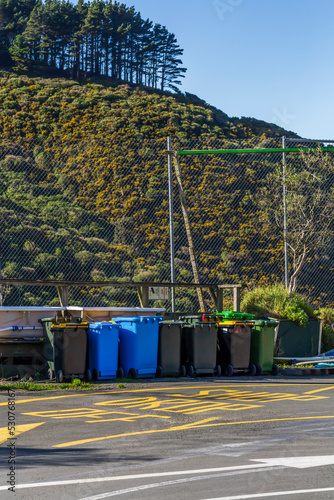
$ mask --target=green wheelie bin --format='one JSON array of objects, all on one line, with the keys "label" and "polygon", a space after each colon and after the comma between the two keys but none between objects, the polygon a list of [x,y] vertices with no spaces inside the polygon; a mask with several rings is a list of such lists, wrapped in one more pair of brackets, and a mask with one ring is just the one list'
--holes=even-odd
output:
[{"label": "green wheelie bin", "polygon": [[279,322],[267,319],[265,320],[255,320],[252,328],[251,337],[250,360],[256,367],[256,374],[260,375],[263,373],[270,373],[273,375],[277,375],[278,371],[277,365],[273,363],[275,329]]},{"label": "green wheelie bin", "polygon": [[51,325],[55,322],[55,318],[53,317],[51,318],[44,318],[38,320],[41,324],[43,328],[43,357],[45,361],[45,367],[44,371],[50,381],[55,378],[54,361],[54,355],[53,334],[51,331]]}]

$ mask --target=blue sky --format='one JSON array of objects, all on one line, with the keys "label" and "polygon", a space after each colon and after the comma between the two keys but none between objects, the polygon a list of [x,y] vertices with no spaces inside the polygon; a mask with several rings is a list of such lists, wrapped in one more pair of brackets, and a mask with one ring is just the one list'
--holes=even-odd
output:
[{"label": "blue sky", "polygon": [[331,61],[334,44],[334,31],[333,26],[334,0],[132,0],[121,0],[128,6],[133,5],[143,17],[164,25],[175,34],[180,45],[184,50],[183,63],[188,69],[181,90],[196,94],[210,104],[221,109],[230,116],[247,116],[275,123],[306,138],[334,139],[334,100],[332,96],[334,84],[334,66]]}]

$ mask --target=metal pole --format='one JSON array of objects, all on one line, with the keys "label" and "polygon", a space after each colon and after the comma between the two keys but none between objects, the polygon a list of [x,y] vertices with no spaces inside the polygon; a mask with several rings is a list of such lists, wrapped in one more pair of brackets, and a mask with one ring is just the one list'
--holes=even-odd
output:
[{"label": "metal pole", "polygon": [[[2,291],[3,293],[2,285],[0,285],[0,305],[2,308],[3,304],[3,295]],[[1,271],[1,258],[0,261],[0,279],[2,278]]]},{"label": "metal pole", "polygon": [[[283,207],[284,219],[283,223],[284,229],[284,251],[285,273],[285,287],[288,288],[288,283],[289,279],[288,272],[288,256],[287,233],[287,214],[286,191],[286,154],[284,151],[282,156],[283,170]],[[286,138],[284,135],[282,138],[282,146],[284,150],[286,143]]]},{"label": "metal pole", "polygon": [[[173,214],[173,196],[172,173],[172,160],[170,152],[168,155],[168,181],[169,203],[169,214],[170,236],[170,251],[171,273],[171,282],[175,284],[175,273],[174,250],[174,237]],[[175,312],[175,288],[171,286],[171,306],[172,312]],[[171,152],[171,138],[169,135],[167,138],[167,150]]]}]

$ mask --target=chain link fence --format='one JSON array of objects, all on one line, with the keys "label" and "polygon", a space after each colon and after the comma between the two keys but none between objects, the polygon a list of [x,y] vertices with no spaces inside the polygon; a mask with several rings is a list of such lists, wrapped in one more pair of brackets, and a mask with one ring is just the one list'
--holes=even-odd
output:
[{"label": "chain link fence", "polygon": [[[126,140],[73,138],[64,136],[62,140],[50,137],[0,142],[0,173],[1,219],[0,250],[2,278],[96,281],[170,281],[170,246],[166,138],[142,141]],[[200,280],[204,283],[243,283],[246,287],[263,286],[284,281],[284,243],[281,229],[272,232],[259,199],[273,172],[282,170],[282,152],[186,156],[178,155]],[[314,305],[332,304],[334,300],[331,288],[334,264],[331,239],[327,239],[323,247],[308,254],[297,283],[297,291],[307,293]],[[70,287],[69,304],[87,306],[140,306],[136,289],[114,288]],[[189,247],[175,179],[173,183],[174,201],[175,268],[177,282],[194,282],[189,255]],[[172,150],[281,148],[281,139],[258,138],[222,141],[199,139],[184,141],[172,138]],[[3,288],[3,305],[59,305],[59,299],[55,287],[9,286]],[[177,288],[176,293],[176,311],[199,310],[196,290]],[[302,166],[304,161],[298,153],[286,153],[286,164]],[[170,303],[156,300],[149,305],[170,309]],[[209,293],[204,293],[207,310],[214,307]],[[293,147],[308,146],[304,143],[294,143]],[[230,299],[226,297],[226,308]]]}]

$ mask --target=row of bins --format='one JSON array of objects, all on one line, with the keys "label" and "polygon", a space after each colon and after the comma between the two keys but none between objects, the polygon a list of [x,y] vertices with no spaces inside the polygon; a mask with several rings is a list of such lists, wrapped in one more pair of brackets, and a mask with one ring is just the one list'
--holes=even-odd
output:
[{"label": "row of bins", "polygon": [[162,321],[162,317],[125,317],[113,318],[112,322],[87,323],[70,317],[40,319],[43,326],[45,343],[44,355],[47,362],[49,378],[61,382],[66,379],[77,377],[92,380],[119,378],[145,378],[167,376],[193,376],[203,374],[211,374],[232,376],[235,372],[244,371],[251,375],[260,374],[265,371],[275,373],[273,362],[274,328],[277,324],[269,321],[255,321],[251,315],[244,317],[242,313],[231,313],[227,312],[214,315],[181,316],[179,321]]}]

